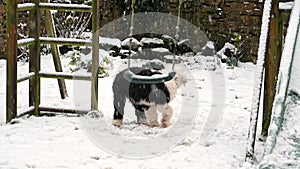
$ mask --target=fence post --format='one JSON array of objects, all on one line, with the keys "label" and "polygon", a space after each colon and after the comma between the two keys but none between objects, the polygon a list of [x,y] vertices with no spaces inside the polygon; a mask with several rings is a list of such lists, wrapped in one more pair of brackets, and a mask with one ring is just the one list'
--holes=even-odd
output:
[{"label": "fence post", "polygon": [[29,72],[33,72],[35,73],[35,77],[34,78],[29,80],[29,106],[34,106],[34,110],[33,114],[37,116],[39,115],[40,94],[40,79],[38,75],[38,74],[40,70],[40,39],[39,41],[40,33],[40,19],[41,21],[39,6],[39,0],[34,0],[35,5],[34,9],[30,11],[30,34],[29,32],[30,37],[35,38],[35,42],[34,44],[29,46],[29,56],[30,54],[29,61]]},{"label": "fence post", "polygon": [[7,41],[7,45],[6,49],[7,55],[7,74],[6,95],[6,121],[7,123],[17,116],[17,8],[18,0],[8,0],[6,1],[7,23],[7,34],[8,32]]}]

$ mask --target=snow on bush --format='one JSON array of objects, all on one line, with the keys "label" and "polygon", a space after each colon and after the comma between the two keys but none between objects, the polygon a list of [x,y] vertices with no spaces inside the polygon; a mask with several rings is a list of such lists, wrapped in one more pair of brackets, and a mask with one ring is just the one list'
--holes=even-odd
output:
[{"label": "snow on bush", "polygon": [[[69,59],[69,63],[67,66],[67,67],[71,72],[75,72],[84,70],[87,72],[91,72],[92,66],[92,55],[90,54],[86,55],[76,50],[72,50],[74,51],[70,51],[64,55],[63,54],[64,57]],[[98,74],[104,76],[109,76],[110,73],[113,68],[113,64],[109,56],[109,54],[107,51],[103,50],[100,49],[99,53],[100,53],[99,61]]]}]

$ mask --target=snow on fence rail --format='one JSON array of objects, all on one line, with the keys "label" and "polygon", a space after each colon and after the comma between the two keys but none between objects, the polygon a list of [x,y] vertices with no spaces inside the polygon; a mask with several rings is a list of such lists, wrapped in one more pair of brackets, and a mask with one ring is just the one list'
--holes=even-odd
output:
[{"label": "snow on fence rail", "polygon": [[17,45],[18,47],[22,46],[26,46],[32,44],[36,43],[35,42],[35,39],[33,38],[25,38],[23,39],[17,40]]},{"label": "snow on fence rail", "polygon": [[[88,5],[80,4],[71,4],[53,3],[39,3],[39,8],[43,10],[69,10],[81,12],[92,12],[92,7]],[[20,11],[26,11],[31,10],[35,8],[35,4],[33,3],[22,3],[17,5],[17,10]]]},{"label": "snow on fence rail", "polygon": [[34,77],[35,75],[35,73],[33,72],[31,72],[27,74],[22,76],[23,77],[21,77],[17,79],[17,83],[19,83],[25,81]]},{"label": "snow on fence rail", "polygon": [[80,4],[69,4],[53,3],[39,3],[39,7],[40,9],[55,10],[69,10],[81,12],[92,12],[92,7],[88,5]]},{"label": "snow on fence rail", "polygon": [[50,78],[65,79],[82,80],[89,80],[87,81],[91,80],[92,74],[90,73],[82,74],[78,75],[70,73],[59,72],[49,73],[44,72],[40,72],[38,75],[39,77],[46,78]]},{"label": "snow on fence rail", "polygon": [[23,11],[32,10],[35,6],[35,4],[33,3],[21,3],[23,4],[18,4],[17,7],[18,12],[19,11]]},{"label": "snow on fence rail", "polygon": [[90,40],[80,39],[66,38],[62,38],[46,37],[40,37],[39,40],[40,38],[40,43],[49,44],[53,44],[70,45],[75,45],[86,46],[90,46],[92,45],[92,41]]}]

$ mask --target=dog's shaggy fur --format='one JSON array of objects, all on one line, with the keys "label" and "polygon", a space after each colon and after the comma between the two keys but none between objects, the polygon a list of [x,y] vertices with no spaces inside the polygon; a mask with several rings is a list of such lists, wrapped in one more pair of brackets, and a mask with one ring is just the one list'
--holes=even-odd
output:
[{"label": "dog's shaggy fur", "polygon": [[[187,82],[187,80],[182,70],[180,69],[175,69],[176,73],[175,77],[171,80],[167,82],[163,83],[151,84],[142,84],[130,83],[124,78],[124,74],[126,70],[124,70],[117,74],[113,83],[114,103],[114,112],[112,124],[119,127],[123,124],[122,123],[124,112],[124,108],[127,97],[135,108],[135,113],[137,117],[137,121],[139,124],[143,124],[155,127],[162,126],[160,127],[167,127],[170,123],[173,112],[172,108],[167,104],[174,99],[176,94],[179,87]],[[151,75],[166,73],[167,70],[156,71],[135,67],[129,69],[135,74],[145,76],[153,76]],[[162,113],[162,118],[161,125],[158,122],[157,110]],[[147,121],[146,114],[148,118]]]}]

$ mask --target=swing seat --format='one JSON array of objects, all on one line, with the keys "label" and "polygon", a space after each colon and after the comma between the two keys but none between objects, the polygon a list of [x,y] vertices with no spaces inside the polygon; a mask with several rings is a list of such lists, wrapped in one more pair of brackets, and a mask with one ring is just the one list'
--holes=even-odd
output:
[{"label": "swing seat", "polygon": [[169,73],[165,74],[163,74],[148,76],[137,75],[130,71],[130,70],[126,70],[124,74],[124,78],[131,83],[144,84],[153,84],[166,82],[171,80],[175,77],[176,73],[175,71],[170,71]]}]

